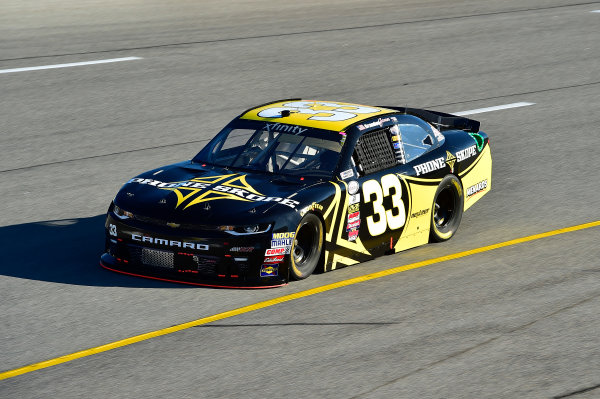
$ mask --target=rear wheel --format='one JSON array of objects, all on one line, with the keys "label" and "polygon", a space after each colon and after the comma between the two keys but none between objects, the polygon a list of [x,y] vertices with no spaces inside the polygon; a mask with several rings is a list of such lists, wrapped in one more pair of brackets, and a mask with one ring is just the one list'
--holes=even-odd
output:
[{"label": "rear wheel", "polygon": [[316,215],[309,213],[302,218],[296,231],[290,257],[291,261],[290,274],[291,279],[298,280],[304,279],[311,275],[315,269],[320,259],[323,246],[323,226],[320,219]]},{"label": "rear wheel", "polygon": [[430,237],[432,241],[439,242],[445,241],[451,238],[455,233],[459,227],[462,216],[464,204],[464,197],[461,184],[457,177],[453,175],[447,175],[440,183],[436,191],[434,198],[431,221]]}]

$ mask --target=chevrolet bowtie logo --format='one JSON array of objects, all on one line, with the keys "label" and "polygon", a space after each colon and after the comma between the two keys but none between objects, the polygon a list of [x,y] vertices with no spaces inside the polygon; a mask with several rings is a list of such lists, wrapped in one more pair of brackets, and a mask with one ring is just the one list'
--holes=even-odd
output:
[{"label": "chevrolet bowtie logo", "polygon": [[222,199],[226,199],[244,201],[251,201],[260,200],[265,198],[262,194],[253,189],[246,181],[246,175],[230,174],[226,175],[221,175],[195,178],[181,183],[176,188],[166,187],[161,189],[172,191],[176,194],[177,200],[176,209],[183,205],[183,209],[203,202]]},{"label": "chevrolet bowtie logo", "polygon": [[180,224],[176,223],[175,223],[170,222],[166,223],[166,225],[172,228],[177,228],[181,226]]}]

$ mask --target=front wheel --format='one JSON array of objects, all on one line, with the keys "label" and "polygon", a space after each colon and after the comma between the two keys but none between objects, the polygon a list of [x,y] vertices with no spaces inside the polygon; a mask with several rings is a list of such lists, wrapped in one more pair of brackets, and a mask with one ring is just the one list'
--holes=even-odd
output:
[{"label": "front wheel", "polygon": [[439,242],[445,241],[451,238],[455,233],[459,227],[462,216],[464,205],[464,196],[461,184],[457,177],[453,175],[447,175],[440,183],[437,189],[434,197],[431,221],[430,237],[432,241]]},{"label": "front wheel", "polygon": [[296,280],[304,279],[311,275],[315,269],[320,259],[323,246],[323,226],[320,219],[316,215],[309,213],[302,218],[296,231],[293,244],[291,248],[291,260],[290,275],[291,279]]}]

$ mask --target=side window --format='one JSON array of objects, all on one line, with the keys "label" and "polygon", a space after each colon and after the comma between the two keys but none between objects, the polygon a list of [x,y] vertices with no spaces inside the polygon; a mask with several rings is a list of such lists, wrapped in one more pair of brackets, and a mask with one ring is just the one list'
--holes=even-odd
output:
[{"label": "side window", "polygon": [[395,126],[399,129],[401,140],[401,144],[403,148],[403,154],[406,162],[412,161],[431,149],[432,149],[436,140],[431,133],[420,126],[415,124],[409,124],[401,123]]},{"label": "side window", "polygon": [[355,146],[355,150],[353,156],[353,161],[358,171],[361,176],[367,175],[378,171],[392,167],[399,164],[391,144],[391,136],[389,127],[365,133],[360,137]]}]

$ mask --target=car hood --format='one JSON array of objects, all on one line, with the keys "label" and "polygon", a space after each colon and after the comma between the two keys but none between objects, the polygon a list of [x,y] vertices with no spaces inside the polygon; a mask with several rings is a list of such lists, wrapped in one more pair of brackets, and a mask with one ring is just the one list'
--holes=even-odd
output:
[{"label": "car hood", "polygon": [[316,183],[310,179],[244,171],[197,164],[187,161],[146,172],[128,181],[121,189],[115,198],[115,204],[127,211],[148,217],[158,218],[178,223],[229,224],[266,221],[268,217],[272,218],[282,212],[298,211],[303,204],[294,199],[297,193]]}]

